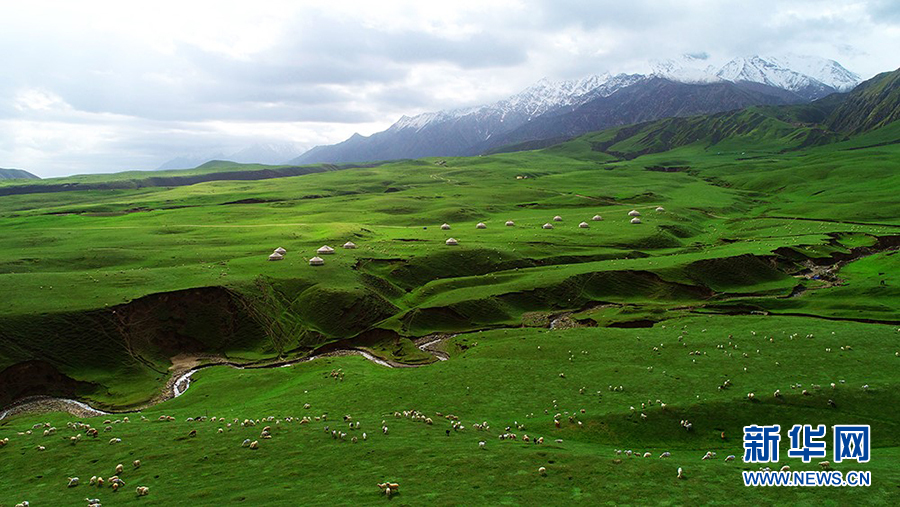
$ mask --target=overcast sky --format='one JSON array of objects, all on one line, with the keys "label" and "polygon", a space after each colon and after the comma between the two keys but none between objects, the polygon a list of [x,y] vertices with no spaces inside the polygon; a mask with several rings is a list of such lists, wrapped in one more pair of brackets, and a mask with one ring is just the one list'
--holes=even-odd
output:
[{"label": "overcast sky", "polygon": [[368,135],[388,127],[402,115],[491,102],[516,93],[541,78],[568,79],[604,72],[646,71],[649,60],[707,53],[713,62],[756,54],[809,54],[833,59],[865,78],[900,66],[900,1],[707,1],[693,0],[651,1],[489,0],[438,2],[253,1],[53,2],[0,0],[0,167],[22,168],[44,177],[83,173],[155,168],[171,158],[186,154],[229,153],[255,143],[295,143],[300,149],[342,141],[355,132]]}]

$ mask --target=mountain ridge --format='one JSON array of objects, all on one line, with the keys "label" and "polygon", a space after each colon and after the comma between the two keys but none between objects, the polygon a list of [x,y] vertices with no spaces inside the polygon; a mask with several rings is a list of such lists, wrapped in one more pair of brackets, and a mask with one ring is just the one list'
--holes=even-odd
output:
[{"label": "mountain ridge", "polygon": [[[588,131],[573,125],[561,126],[558,131],[525,126],[538,121],[559,126],[559,115],[571,113],[589,102],[607,98],[624,90],[661,79],[688,85],[730,84],[748,93],[745,98],[753,98],[752,102],[734,102],[691,104],[683,108],[689,114],[712,113],[745,106],[807,102],[848,88],[860,78],[834,61],[813,57],[754,57],[734,58],[719,69],[712,66],[697,68],[700,60],[687,58],[657,62],[650,74],[601,74],[573,80],[555,82],[545,79],[508,98],[486,105],[403,116],[386,130],[367,136],[356,134],[339,143],[315,147],[287,162],[293,164],[318,163],[343,163],[437,156],[467,156],[486,152],[506,144],[528,143],[545,139],[577,135]],[[611,124],[594,123],[592,129],[661,118],[633,110],[633,117],[624,117]],[[528,131],[542,131],[542,137],[508,135],[519,128]],[[812,75],[787,68],[789,64],[801,67]],[[670,97],[673,110],[678,97]],[[509,142],[496,142],[498,138]]]}]

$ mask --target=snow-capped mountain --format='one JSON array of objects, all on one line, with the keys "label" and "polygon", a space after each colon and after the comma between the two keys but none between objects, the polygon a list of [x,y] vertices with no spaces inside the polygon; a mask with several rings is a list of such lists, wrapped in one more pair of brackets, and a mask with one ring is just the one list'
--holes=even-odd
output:
[{"label": "snow-capped mountain", "polygon": [[733,82],[747,82],[764,84],[793,92],[812,100],[836,91],[841,92],[850,90],[860,82],[860,77],[844,68],[836,61],[813,57],[788,55],[783,57],[763,57],[757,56],[736,58],[725,64],[715,75],[719,78]]},{"label": "snow-capped mountain", "polygon": [[412,129],[418,131],[430,125],[451,121],[470,116],[477,116],[483,120],[490,117],[495,118],[502,123],[508,119],[530,119],[561,108],[578,106],[596,97],[607,96],[619,89],[641,80],[645,76],[621,74],[614,76],[607,74],[592,75],[582,79],[559,81],[552,81],[545,78],[521,92],[510,97],[489,105],[420,114],[412,117],[403,116],[387,130],[390,131]]},{"label": "snow-capped mountain", "polygon": [[[685,55],[678,59],[652,62],[650,74],[597,74],[581,79],[562,81],[541,80],[513,96],[487,105],[404,116],[386,130],[369,136],[355,135],[340,144],[314,147],[290,163],[343,163],[437,156],[461,156],[472,155],[495,149],[503,143],[514,144],[565,137],[595,129],[670,116],[722,111],[752,105],[808,102],[832,93],[850,90],[861,78],[832,60],[805,56],[760,57],[756,56],[736,58],[719,67],[710,64],[708,54]],[[706,90],[681,86],[665,86],[663,82],[711,87]],[[666,101],[654,100],[654,93],[665,94]],[[626,90],[630,91],[628,98],[614,99]]]}]

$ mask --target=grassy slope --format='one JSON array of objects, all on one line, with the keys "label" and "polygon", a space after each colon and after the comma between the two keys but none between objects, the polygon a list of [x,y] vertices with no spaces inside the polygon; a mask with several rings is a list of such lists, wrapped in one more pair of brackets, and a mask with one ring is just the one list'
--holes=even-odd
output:
[{"label": "grassy slope", "polygon": [[[18,324],[24,318],[115,307],[147,294],[218,285],[255,298],[260,277],[276,290],[279,319],[289,335],[287,349],[348,337],[375,325],[412,335],[519,324],[524,313],[539,310],[578,310],[597,302],[647,305],[651,310],[668,299],[679,304],[702,304],[712,292],[733,295],[787,295],[798,282],[758,261],[780,248],[825,245],[838,233],[881,235],[896,233],[898,211],[893,189],[900,183],[889,161],[898,155],[896,144],[860,149],[892,135],[879,130],[851,141],[793,153],[764,154],[767,144],[731,152],[688,146],[623,162],[591,149],[591,136],[543,151],[446,160],[446,166],[420,161],[250,182],[217,181],[182,187],[12,195],[0,200],[5,235],[0,254],[0,281],[17,295],[0,301],[0,330],[15,343],[34,334]],[[360,245],[357,250],[340,250],[318,269],[305,262],[321,244],[341,245],[349,239]],[[885,320],[885,308],[847,297],[844,315]],[[251,341],[228,348],[228,355],[249,358],[271,356],[272,342]],[[107,385],[112,379],[97,374],[92,366],[68,362],[58,366],[70,376]],[[134,377],[135,401],[151,396],[161,375],[149,369]],[[813,297],[789,301],[806,313],[829,313],[834,304]],[[0,368],[42,353],[31,348],[0,353]],[[144,357],[164,372],[169,355],[153,349]],[[289,249],[286,261],[267,263],[265,255],[278,245]],[[642,209],[644,225],[629,225],[627,210]],[[557,213],[565,218],[550,232],[539,227]],[[96,401],[114,403],[101,388],[87,395]],[[648,171],[655,166],[689,167],[681,172]],[[458,248],[447,247],[442,243],[449,235],[461,240]],[[63,343],[77,343],[83,337],[64,333]],[[489,224],[485,231],[473,228],[477,220]],[[441,222],[453,223],[452,231],[440,231]],[[500,188],[514,199],[496,199]],[[590,222],[589,230],[575,226],[581,219]],[[879,202],[864,209],[850,203]],[[597,212],[606,218],[598,223],[589,219]],[[848,170],[865,177],[845,178]],[[764,305],[777,311],[784,303]],[[515,228],[501,225],[512,218]],[[795,221],[795,217],[826,220]],[[652,211],[661,204],[667,212]]]},{"label": "grassy slope", "polygon": [[[100,386],[78,394],[94,402],[127,406],[152,396],[163,382],[171,351],[148,338],[141,362],[120,351],[116,336],[93,338],[101,353],[75,348],[97,329],[82,323],[85,314],[134,307],[142,296],[198,287],[223,287],[272,314],[284,336],[245,331],[217,344],[214,324],[182,316],[209,314],[190,300],[179,303],[158,333],[200,340],[207,351],[248,360],[276,356],[277,342],[296,351],[379,327],[411,336],[512,325],[565,309],[601,325],[647,320],[657,323],[648,329],[500,330],[456,337],[447,348],[453,359],[418,369],[388,370],[355,357],[334,358],[276,370],[204,369],[187,395],[146,412],[237,417],[303,415],[306,401],[314,412],[353,413],[376,435],[380,419],[405,408],[458,413],[467,423],[490,420],[493,432],[444,436],[444,420],[433,428],[406,420],[391,422],[391,435],[353,446],[334,443],[318,426],[284,429],[257,454],[236,447],[257,430],[237,430],[218,437],[208,422],[196,441],[183,438],[189,424],[134,423],[113,428],[126,441],[119,447],[91,441],[72,448],[57,436],[42,454],[32,450],[41,438],[16,435],[38,419],[63,427],[68,416],[23,417],[0,422],[0,434],[14,441],[0,452],[28,459],[0,460],[0,502],[30,501],[63,505],[79,503],[88,488],[64,489],[65,476],[110,475],[113,464],[139,458],[149,463],[127,481],[152,486],[151,503],[252,501],[265,504],[302,497],[314,503],[379,501],[373,483],[386,477],[405,483],[400,503],[531,503],[538,494],[543,501],[688,502],[896,503],[897,417],[883,408],[897,405],[896,326],[784,317],[729,317],[693,314],[739,308],[847,319],[896,320],[895,251],[881,252],[843,265],[834,286],[794,277],[806,262],[829,263],[898,233],[900,218],[895,163],[900,155],[898,123],[836,143],[813,147],[785,126],[826,112],[796,112],[796,118],[764,111],[740,112],[738,132],[712,143],[669,124],[671,135],[691,142],[658,145],[666,129],[616,138],[621,129],[594,134],[541,151],[457,159],[412,161],[260,181],[218,181],[171,188],[140,188],[12,195],[0,198],[4,240],[0,248],[0,283],[11,296],[0,301],[0,370],[31,357],[49,358],[65,374]],[[739,454],[739,426],[750,422],[870,423],[876,428],[876,458],[871,464],[876,483],[871,489],[766,489],[747,492],[722,461],[700,462],[705,450]],[[495,430],[523,418],[531,431],[565,443],[536,447],[497,441]],[[423,360],[407,340],[365,342],[377,354]],[[614,447],[673,452],[674,458],[612,463]],[[313,269],[305,262],[322,243],[337,247],[349,239],[360,247],[327,257],[325,266]],[[585,407],[584,427],[552,428],[552,412]],[[837,391],[801,397],[789,384],[827,383],[847,380]],[[670,404],[668,414],[654,407],[642,423],[627,407],[658,398]],[[285,262],[265,261],[276,245],[289,249]],[[676,423],[687,416],[699,431],[687,434]],[[643,225],[628,224],[630,209],[642,210]],[[337,366],[349,373],[344,383],[326,375]],[[269,482],[237,480],[236,473],[270,477]],[[539,228],[557,214],[565,218],[552,231]],[[234,317],[220,305],[208,309],[225,320]],[[687,482],[673,479],[678,465],[689,471]],[[763,394],[760,404],[745,401],[750,389]],[[714,388],[727,377],[736,388],[722,392]],[[776,387],[788,394],[782,403],[769,397]],[[612,383],[627,385],[624,394],[604,390]],[[552,471],[544,480],[533,473],[542,464]],[[461,240],[456,249],[443,245],[449,235]],[[721,350],[731,334],[740,348]],[[476,442],[488,437],[489,451],[478,451]]]},{"label": "grassy slope", "polygon": [[[136,502],[131,487],[148,484],[152,492],[141,504],[162,505],[172,501],[214,504],[242,501],[269,505],[301,499],[308,504],[367,504],[380,501],[375,483],[387,478],[402,484],[402,494],[393,500],[403,505],[514,504],[561,504],[577,500],[595,503],[862,503],[887,506],[896,502],[899,421],[883,408],[897,404],[895,328],[794,318],[735,317],[690,317],[667,321],[651,329],[510,330],[461,335],[448,344],[453,360],[418,369],[386,369],[356,357],[333,358],[286,368],[259,370],[207,369],[196,375],[196,384],[182,397],[143,413],[153,421],[114,425],[101,439],[71,446],[63,439],[74,432],[64,430],[54,437],[16,435],[40,420],[62,427],[70,417],[55,415],[22,417],[0,427],[0,436],[10,436],[11,444],[0,453],[26,459],[0,459],[0,503],[29,498],[33,504],[77,505],[85,495],[125,504]],[[872,488],[764,488],[745,490],[739,472],[757,467],[722,461],[727,454],[741,455],[741,426],[756,423],[867,423],[873,426],[873,459],[865,467],[845,462],[836,470],[872,470]],[[185,423],[185,418],[206,415],[234,419],[315,415],[329,414],[329,421],[303,425],[281,422],[256,453],[239,447],[244,438],[257,439],[262,426],[215,432],[220,423]],[[114,464],[141,458],[143,468],[122,474],[129,487],[125,492],[64,487],[67,476],[111,475]],[[527,426],[516,433],[546,438],[543,446],[500,440],[496,436],[515,421]],[[336,442],[322,430],[325,424],[369,439],[361,443]],[[394,411],[418,409],[435,418],[435,426],[392,417]],[[653,452],[653,457],[614,463],[614,448]],[[434,415],[435,411],[457,415],[468,429],[445,436],[449,422]],[[556,412],[576,413],[582,428],[564,418],[562,428],[555,429],[551,419]],[[786,457],[783,441],[781,462],[798,471],[817,468]],[[628,408],[651,399],[645,422]],[[343,413],[361,422],[361,430],[346,430]],[[853,351],[823,353],[847,343],[854,343]],[[175,415],[177,423],[154,422],[160,414]],[[340,383],[327,373],[341,367],[346,376]],[[717,451],[719,460],[700,461],[707,449]],[[486,421],[492,426],[488,432],[476,431],[471,424]],[[789,385],[798,383],[814,392],[805,397]],[[687,433],[678,423],[688,417],[695,429]],[[761,400],[753,404],[745,399],[748,391],[755,391]],[[685,468],[686,481],[674,478],[677,467]],[[104,443],[113,436],[124,439],[117,447]],[[716,389],[727,378],[734,387],[724,391]],[[378,428],[384,418],[390,430],[385,437]],[[547,478],[536,475],[538,466],[548,467]],[[786,394],[780,401],[771,397],[775,388]],[[610,384],[625,386],[623,392],[609,392]],[[198,429],[196,440],[185,437],[190,429]],[[664,450],[673,453],[669,460],[657,459]],[[24,484],[17,477],[42,477]],[[487,450],[478,450],[477,441],[486,440]],[[43,453],[32,448],[40,443],[48,447]],[[668,404],[662,411],[654,399]],[[90,420],[101,427],[102,417]]]}]

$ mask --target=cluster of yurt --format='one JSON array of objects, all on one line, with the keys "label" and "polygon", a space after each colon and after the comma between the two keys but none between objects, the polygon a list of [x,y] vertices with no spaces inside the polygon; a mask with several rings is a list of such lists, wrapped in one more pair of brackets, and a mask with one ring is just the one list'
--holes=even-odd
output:
[{"label": "cluster of yurt", "polygon": [[[332,255],[335,253],[335,249],[328,245],[324,245],[316,250],[317,255],[309,259],[309,266],[319,266],[324,265],[325,261],[321,256],[326,255]],[[286,253],[286,249],[280,247],[275,249],[268,259],[271,261],[276,261],[283,260]],[[348,241],[341,246],[345,249],[356,249],[357,245],[351,241]]]},{"label": "cluster of yurt", "polygon": [[[641,224],[641,212],[637,210],[630,210],[627,214],[630,218],[630,224]],[[553,222],[562,222],[563,218],[559,215],[552,217],[552,221],[546,223],[541,226],[542,229],[554,229]],[[445,244],[449,246],[455,246],[459,245],[459,241],[453,237],[446,239]],[[588,221],[583,221],[578,224],[579,228],[587,229],[591,227]],[[599,214],[592,216],[591,221],[604,221],[603,217]],[[475,227],[478,229],[486,229],[487,225],[483,222],[478,222]],[[506,220],[505,226],[509,227],[513,227],[517,224],[512,220]],[[450,230],[451,226],[447,223],[444,223],[439,227],[443,230]],[[654,208],[658,212],[663,212],[666,210],[661,206]],[[345,248],[353,248],[345,246]]]},{"label": "cluster of yurt", "polygon": [[272,254],[269,255],[268,260],[271,261],[278,261],[283,260],[287,250],[281,247],[279,247],[274,250]]}]

